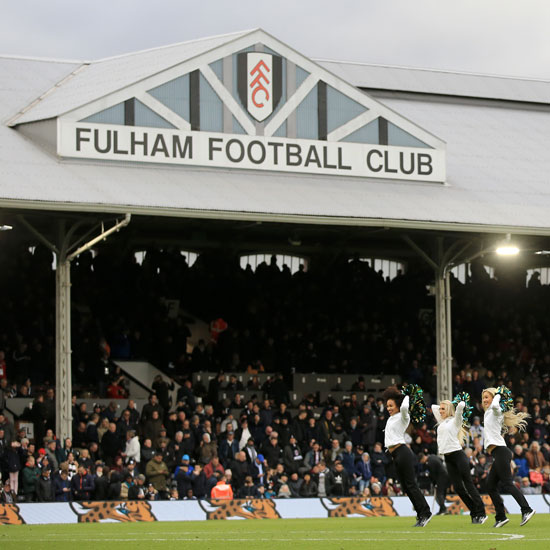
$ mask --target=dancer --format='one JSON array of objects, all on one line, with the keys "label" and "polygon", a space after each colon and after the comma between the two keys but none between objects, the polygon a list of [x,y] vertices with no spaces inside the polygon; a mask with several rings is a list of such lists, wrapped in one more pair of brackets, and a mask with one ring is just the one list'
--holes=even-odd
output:
[{"label": "dancer", "polygon": [[[487,519],[483,502],[471,478],[469,460],[462,448],[467,439],[467,432],[463,422],[463,417],[466,406],[469,401],[469,394],[462,393],[457,395],[453,401],[445,400],[441,401],[440,405],[432,405],[432,411],[437,422],[437,440],[439,453],[443,455],[449,476],[456,492],[470,511],[472,524],[483,524]],[[472,409],[468,406],[469,413]],[[454,403],[457,403],[456,410]]]},{"label": "dancer", "polygon": [[[411,421],[411,416],[409,412],[409,395],[405,395],[395,387],[390,387],[385,390],[383,396],[389,416],[385,429],[385,445],[390,453],[395,465],[397,476],[403,488],[410,500],[417,514],[417,521],[414,527],[425,527],[432,517],[430,509],[417,484],[414,468],[415,460],[414,454],[406,444],[404,434]],[[414,400],[412,405],[416,404]]]},{"label": "dancer", "polygon": [[507,432],[511,428],[525,430],[528,413],[518,412],[514,409],[510,390],[503,385],[498,388],[488,388],[482,391],[482,405],[485,412],[484,417],[484,447],[487,453],[491,455],[494,460],[487,479],[488,492],[495,507],[496,515],[494,527],[498,528],[508,523],[502,497],[500,495],[497,488],[498,482],[502,484],[501,488],[505,493],[509,493],[516,501],[520,507],[522,515],[520,526],[524,525],[532,518],[535,513],[531,508],[521,491],[514,485],[510,465],[513,456],[511,450],[507,447],[502,434]]}]

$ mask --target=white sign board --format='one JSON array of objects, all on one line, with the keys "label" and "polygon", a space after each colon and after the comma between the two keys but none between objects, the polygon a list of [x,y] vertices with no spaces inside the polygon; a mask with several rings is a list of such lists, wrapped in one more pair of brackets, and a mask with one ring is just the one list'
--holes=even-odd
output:
[{"label": "white sign board", "polygon": [[445,151],[434,149],[363,144],[201,132],[76,122],[58,119],[57,151],[60,157],[127,161],[240,169],[291,172],[444,183],[445,179]]}]

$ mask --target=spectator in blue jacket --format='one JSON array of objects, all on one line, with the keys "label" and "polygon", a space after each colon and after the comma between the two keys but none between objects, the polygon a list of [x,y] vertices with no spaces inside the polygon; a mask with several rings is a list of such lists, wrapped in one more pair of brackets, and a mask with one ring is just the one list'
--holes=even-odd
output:
[{"label": "spectator in blue jacket", "polygon": [[66,470],[61,470],[58,476],[54,476],[53,482],[53,486],[54,498],[56,502],[69,502],[71,499],[71,483],[69,480],[69,472]]},{"label": "spectator in blue jacket", "polygon": [[87,471],[86,467],[81,465],[78,469],[78,473],[71,480],[72,498],[76,501],[83,501],[90,500],[94,489],[94,481],[92,476]]},{"label": "spectator in blue jacket", "polygon": [[371,466],[370,457],[368,453],[364,452],[360,460],[356,463],[355,468],[355,477],[358,483],[358,489],[359,493],[363,493],[364,489],[369,487],[371,481],[372,475],[372,470]]},{"label": "spectator in blue jacket", "polygon": [[350,441],[346,441],[344,446],[344,450],[342,453],[342,463],[346,471],[352,480],[355,472],[355,454],[353,450],[353,443]]},{"label": "spectator in blue jacket", "polygon": [[525,456],[523,447],[520,445],[515,445],[514,449],[514,453],[513,460],[517,467],[516,476],[520,478],[529,477],[529,466],[527,460]]}]

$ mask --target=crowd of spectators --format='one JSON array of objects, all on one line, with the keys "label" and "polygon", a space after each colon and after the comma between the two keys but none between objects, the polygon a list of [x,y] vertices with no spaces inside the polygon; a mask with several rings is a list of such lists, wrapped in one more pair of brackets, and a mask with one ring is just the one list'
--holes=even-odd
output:
[{"label": "crowd of spectators", "polygon": [[[274,262],[260,265],[255,272],[223,257],[202,254],[191,269],[179,251],[150,250],[140,266],[131,255],[106,247],[95,256],[83,253],[72,267],[73,375],[75,391],[113,399],[113,405],[88,411],[75,399],[73,437],[62,442],[55,436],[53,273],[50,255],[38,246],[35,251],[13,250],[1,275],[3,316],[0,322],[0,410],[11,397],[30,397],[35,401],[27,413],[36,430],[33,442],[0,415],[0,469],[5,483],[1,497],[40,500],[147,498],[204,498],[218,493],[261,498],[338,495],[393,495],[402,493],[381,444],[386,416],[382,401],[371,395],[366,403],[328,401],[320,403],[308,395],[296,409],[289,409],[285,391],[293,372],[394,373],[425,388],[434,397],[437,375],[434,358],[433,299],[426,290],[431,274],[419,268],[386,281],[365,262],[341,258],[320,269],[314,265],[293,275],[287,268],[279,269]],[[469,283],[452,282],[453,320],[454,392],[467,391],[477,400],[483,387],[507,384],[516,397],[518,407],[532,414],[526,434],[507,435],[517,469],[517,481],[525,492],[549,491],[550,353],[549,288],[535,281],[527,287],[517,273],[491,280],[481,266],[473,264]],[[249,402],[219,402],[216,389],[194,386],[189,375],[194,371],[280,372]],[[176,404],[169,401],[166,380],[157,380],[154,397],[138,412],[115,359],[147,359],[183,385]],[[227,328],[189,353],[187,343],[190,333],[183,314],[171,315],[166,300],[178,299],[180,308],[206,320],[223,319]],[[491,458],[483,455],[482,413],[477,404],[468,450],[476,481],[482,492]],[[416,453],[435,454],[434,418],[429,415],[426,424],[410,432],[410,446]],[[418,462],[418,476],[430,480],[426,466]],[[116,403],[129,398],[123,410]]]}]

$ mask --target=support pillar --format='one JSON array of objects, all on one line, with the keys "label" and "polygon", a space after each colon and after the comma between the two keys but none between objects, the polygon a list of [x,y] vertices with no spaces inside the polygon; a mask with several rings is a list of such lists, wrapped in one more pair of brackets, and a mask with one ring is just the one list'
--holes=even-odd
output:
[{"label": "support pillar", "polygon": [[72,395],[71,362],[71,325],[70,310],[71,306],[70,291],[70,261],[58,257],[58,261],[56,273],[56,434],[62,441],[68,437],[72,437]]},{"label": "support pillar", "polygon": [[436,329],[437,366],[438,370],[437,387],[437,400],[452,399],[452,345],[451,322],[451,307],[450,278],[448,269],[436,269],[435,289]]}]

